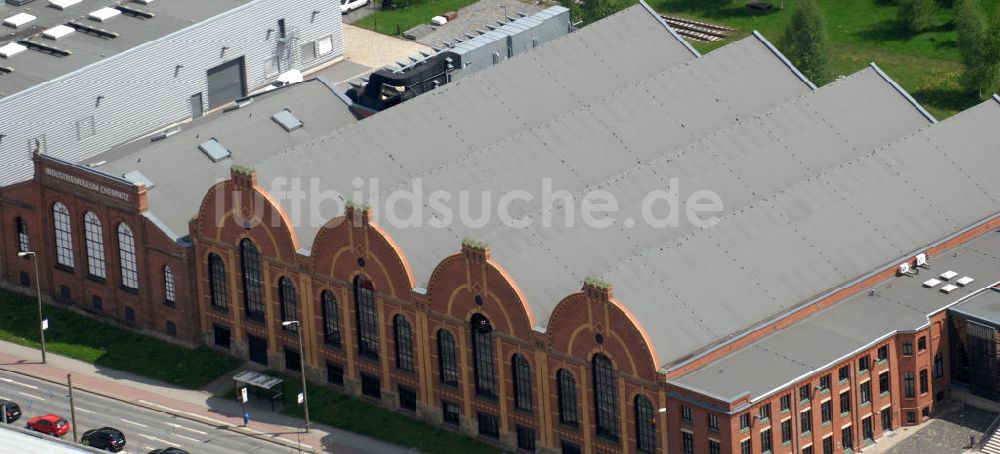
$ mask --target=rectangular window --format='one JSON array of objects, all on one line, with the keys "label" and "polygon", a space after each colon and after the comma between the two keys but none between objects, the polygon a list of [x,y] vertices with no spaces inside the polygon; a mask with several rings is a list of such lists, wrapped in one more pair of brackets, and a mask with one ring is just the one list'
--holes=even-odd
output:
[{"label": "rectangular window", "polygon": [[802,450],[802,454],[813,454],[813,448],[811,444],[810,446],[803,447]]},{"label": "rectangular window", "polygon": [[750,428],[751,418],[750,414],[748,413],[744,413],[740,415],[740,429],[743,430],[747,430]]},{"label": "rectangular window", "polygon": [[721,454],[721,444],[719,441],[713,440],[709,440],[709,454]]},{"label": "rectangular window", "polygon": [[490,438],[497,439],[499,438],[499,420],[495,415],[479,412],[481,413],[477,413],[479,435]]},{"label": "rectangular window", "polygon": [[832,436],[828,436],[828,437],[823,439],[822,444],[823,450],[823,454],[834,454],[834,445]]},{"label": "rectangular window", "polygon": [[299,353],[296,349],[286,347],[284,348],[285,366],[286,369],[292,371],[297,372],[300,370],[301,360]]},{"label": "rectangular window", "polygon": [[860,360],[858,362],[859,374],[864,373],[868,371],[870,367],[870,359],[868,355],[866,355],[858,359]]},{"label": "rectangular window", "polygon": [[224,327],[213,323],[214,341],[215,345],[224,349],[229,350],[231,346],[231,333],[230,329]]},{"label": "rectangular window", "polygon": [[741,454],[752,454],[752,446],[751,441],[752,440],[748,439],[747,440],[743,440],[741,443]]},{"label": "rectangular window", "polygon": [[326,364],[327,372],[327,379],[328,383],[340,386],[344,386],[344,371],[341,365],[327,362]]},{"label": "rectangular window", "polygon": [[443,423],[455,426],[460,426],[460,409],[458,405],[454,403],[446,401],[442,402],[443,419]]},{"label": "rectangular window", "polygon": [[171,336],[176,336],[177,334],[176,325],[174,322],[170,321],[166,321],[166,333]]},{"label": "rectangular window", "polygon": [[902,345],[903,355],[913,355],[913,346],[911,341],[907,340],[908,341],[904,341]]},{"label": "rectangular window", "polygon": [[772,450],[772,434],[771,429],[766,429],[760,432],[761,449],[764,454]]},{"label": "rectangular window", "polygon": [[682,432],[682,452],[685,454],[694,454],[694,442],[693,435],[688,432]]},{"label": "rectangular window", "polygon": [[94,309],[99,311],[104,309],[103,308],[103,301],[101,297],[97,295],[93,295],[92,298],[92,305]]},{"label": "rectangular window", "polygon": [[789,411],[790,409],[791,404],[790,395],[786,394],[780,397],[780,405],[781,411]]},{"label": "rectangular window", "polygon": [[916,424],[916,412],[914,411],[907,411],[906,416],[907,420],[907,424],[910,425]]},{"label": "rectangular window", "polygon": [[839,368],[838,373],[838,380],[841,382],[845,382],[849,379],[850,371],[849,366],[846,366],[846,365]]},{"label": "rectangular window", "polygon": [[536,451],[536,437],[534,429],[529,428],[517,425],[516,427],[517,441],[517,445],[519,449],[531,452]]},{"label": "rectangular window", "polygon": [[870,404],[871,400],[871,381],[860,384],[860,396],[862,405],[866,404]]},{"label": "rectangular window", "polygon": [[806,410],[800,413],[800,428],[803,435],[807,433],[811,432],[812,426],[811,410]]},{"label": "rectangular window", "polygon": [[800,401],[805,401],[810,400],[811,395],[810,394],[811,388],[809,384],[808,384],[801,386],[799,389],[799,395]]},{"label": "rectangular window", "polygon": [[850,391],[845,391],[840,394],[839,399],[840,411],[842,414],[849,413],[851,410]]},{"label": "rectangular window", "polygon": [[94,116],[90,115],[76,121],[76,125],[77,139],[81,141],[96,135],[96,128]]},{"label": "rectangular window", "polygon": [[361,374],[362,388],[362,395],[379,400],[381,399],[381,393],[380,380],[376,377],[365,374]]},{"label": "rectangular window", "polygon": [[865,441],[870,442],[874,440],[872,420],[871,416],[867,416],[862,421],[862,437]]},{"label": "rectangular window", "polygon": [[884,345],[880,347],[879,346],[877,353],[877,357],[879,362],[883,362],[888,360],[888,352],[889,348],[888,345]]},{"label": "rectangular window", "polygon": [[927,346],[926,345],[926,336],[922,336],[918,338],[918,351],[922,352],[926,350]]},{"label": "rectangular window", "polygon": [[881,411],[881,424],[883,432],[892,431],[892,412],[891,408],[886,408]]},{"label": "rectangular window", "polygon": [[819,387],[821,391],[826,391],[830,389],[831,383],[831,374],[827,374],[821,377],[820,376]]},{"label": "rectangular window", "polygon": [[928,378],[928,371],[925,369],[919,372],[919,379],[920,393],[925,394],[929,391]]},{"label": "rectangular window", "polygon": [[692,411],[690,407],[686,406],[681,406],[681,419],[686,422],[691,422],[693,418],[692,417]]},{"label": "rectangular window", "polygon": [[906,372],[903,379],[904,383],[904,392],[906,398],[913,398],[916,396],[915,389],[914,376],[912,372]]},{"label": "rectangular window", "polygon": [[790,443],[792,438],[791,423],[791,419],[788,419],[781,422],[781,435],[782,443]]},{"label": "rectangular window", "polygon": [[30,277],[29,273],[23,271],[19,273],[20,279],[20,284],[24,287],[30,287],[31,283]]},{"label": "rectangular window", "polygon": [[758,412],[760,420],[769,420],[771,413],[771,407],[769,403],[760,407]]},{"label": "rectangular window", "polygon": [[880,394],[885,394],[890,392],[890,379],[889,372],[882,372],[879,376],[879,390]]},{"label": "rectangular window", "polygon": [[18,236],[18,252],[25,252],[30,251],[30,244],[27,224],[22,218],[18,217],[16,220],[16,229]]},{"label": "rectangular window", "polygon": [[310,41],[305,43],[300,46],[300,54],[302,62],[308,62],[316,58],[316,46],[315,42]]},{"label": "rectangular window", "polygon": [[943,353],[938,353],[934,358],[933,364],[934,378],[936,379],[944,377],[943,358]]},{"label": "rectangular window", "polygon": [[828,400],[821,404],[821,423],[829,423],[832,419],[832,401]]},{"label": "rectangular window", "polygon": [[708,423],[708,427],[710,431],[717,432],[719,431],[719,419],[717,415],[711,413],[707,415]]},{"label": "rectangular window", "polygon": [[851,425],[843,428],[841,432],[843,449],[845,450],[849,449],[853,449],[854,446],[853,441],[853,435]]},{"label": "rectangular window", "polygon": [[135,322],[135,312],[133,308],[131,307],[125,307],[125,315],[126,321],[131,322]]},{"label": "rectangular window", "polygon": [[417,400],[416,391],[410,388],[402,386],[398,386],[399,403],[399,407],[404,410],[412,411],[416,412],[416,404]]},{"label": "rectangular window", "polygon": [[316,41],[316,52],[317,56],[321,56],[329,53],[333,51],[333,41],[332,36],[328,36],[321,38]]}]

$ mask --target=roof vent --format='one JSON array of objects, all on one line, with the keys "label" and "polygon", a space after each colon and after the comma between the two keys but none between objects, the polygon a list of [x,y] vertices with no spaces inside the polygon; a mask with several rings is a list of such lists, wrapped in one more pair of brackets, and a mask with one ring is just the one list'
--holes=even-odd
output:
[{"label": "roof vent", "polygon": [[75,29],[66,25],[58,25],[43,32],[43,36],[48,39],[57,40],[70,34],[74,32]]},{"label": "roof vent", "polygon": [[956,281],[957,285],[964,287],[970,284],[974,281],[974,278],[968,277],[969,276],[964,276],[960,278]]},{"label": "roof vent", "polygon": [[17,28],[35,20],[36,16],[26,13],[22,12],[4,19],[3,24],[10,27]]},{"label": "roof vent", "polygon": [[57,9],[62,10],[78,4],[82,2],[82,0],[50,0],[49,3],[52,6]]},{"label": "roof vent", "polygon": [[124,174],[123,177],[126,180],[136,185],[143,184],[148,191],[154,187],[154,183],[148,178],[138,170],[134,170]]},{"label": "roof vent", "polygon": [[940,284],[943,281],[933,278],[923,282],[923,286],[929,288],[933,288]]},{"label": "roof vent", "polygon": [[199,149],[214,162],[218,162],[231,156],[231,152],[214,138],[213,138],[199,145]]},{"label": "roof vent", "polygon": [[303,123],[297,118],[287,109],[283,109],[271,117],[273,121],[274,121],[283,127],[286,131],[290,132],[303,126]]},{"label": "roof vent", "polygon": [[9,58],[13,56],[26,50],[28,48],[21,44],[15,42],[11,42],[3,46],[0,46],[0,57]]},{"label": "roof vent", "polygon": [[145,5],[147,5],[153,2],[155,0],[133,0],[136,1],[138,3]]},{"label": "roof vent", "polygon": [[959,274],[958,273],[951,270],[949,270],[940,274],[940,278],[945,280],[949,280],[957,276]]},{"label": "roof vent", "polygon": [[93,20],[100,22],[103,22],[123,13],[119,10],[111,7],[104,7],[90,13],[88,17]]},{"label": "roof vent", "polygon": [[942,293],[948,294],[955,290],[959,288],[958,286],[951,284],[949,284],[944,286],[939,289]]}]

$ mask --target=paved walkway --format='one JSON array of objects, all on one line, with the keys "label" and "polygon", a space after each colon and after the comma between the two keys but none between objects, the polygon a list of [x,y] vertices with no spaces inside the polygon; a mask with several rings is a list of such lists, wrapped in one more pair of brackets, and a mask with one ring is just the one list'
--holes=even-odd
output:
[{"label": "paved walkway", "polygon": [[[511,17],[518,17],[517,11],[527,14],[533,14],[547,7],[532,1],[508,0],[480,0],[458,10],[458,17],[442,26],[434,27],[434,31],[418,39],[422,43],[435,46],[442,47],[444,41],[451,41],[456,38],[467,39],[465,33],[476,35],[476,29],[487,31],[486,24],[497,26],[497,21],[503,20],[505,11]],[[426,20],[430,22],[430,16]]]},{"label": "paved walkway", "polygon": [[[39,364],[40,354],[38,350],[0,341],[0,369],[65,385],[67,374],[72,374],[75,388],[98,395],[130,403],[175,416],[217,426],[238,433],[270,441],[291,448],[297,448],[303,420],[255,408],[252,420],[246,428],[242,427],[242,410],[240,404],[228,398],[220,398],[207,391],[191,390],[128,373],[98,366],[51,353],[47,354],[47,364]],[[413,451],[357,434],[314,423],[309,433],[301,436],[302,452],[350,454],[401,454]]]},{"label": "paved walkway", "polygon": [[395,66],[395,61],[409,61],[408,56],[416,55],[420,51],[431,51],[429,46],[415,42],[381,34],[367,29],[344,23],[343,28],[345,47],[345,60],[371,68],[379,68],[385,65]]}]

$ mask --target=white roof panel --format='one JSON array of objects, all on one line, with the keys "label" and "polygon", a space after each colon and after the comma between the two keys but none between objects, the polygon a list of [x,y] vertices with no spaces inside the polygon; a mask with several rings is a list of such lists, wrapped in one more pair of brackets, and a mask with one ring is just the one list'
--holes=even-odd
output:
[{"label": "white roof panel", "polygon": [[16,28],[35,20],[36,16],[26,13],[22,12],[4,19],[3,23],[8,26]]}]

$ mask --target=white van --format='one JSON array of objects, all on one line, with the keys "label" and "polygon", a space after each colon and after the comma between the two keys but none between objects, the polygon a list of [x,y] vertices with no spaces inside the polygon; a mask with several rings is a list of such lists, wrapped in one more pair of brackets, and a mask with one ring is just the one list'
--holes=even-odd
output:
[{"label": "white van", "polygon": [[340,7],[342,14],[346,14],[357,9],[359,9],[369,4],[370,0],[340,0]]}]

